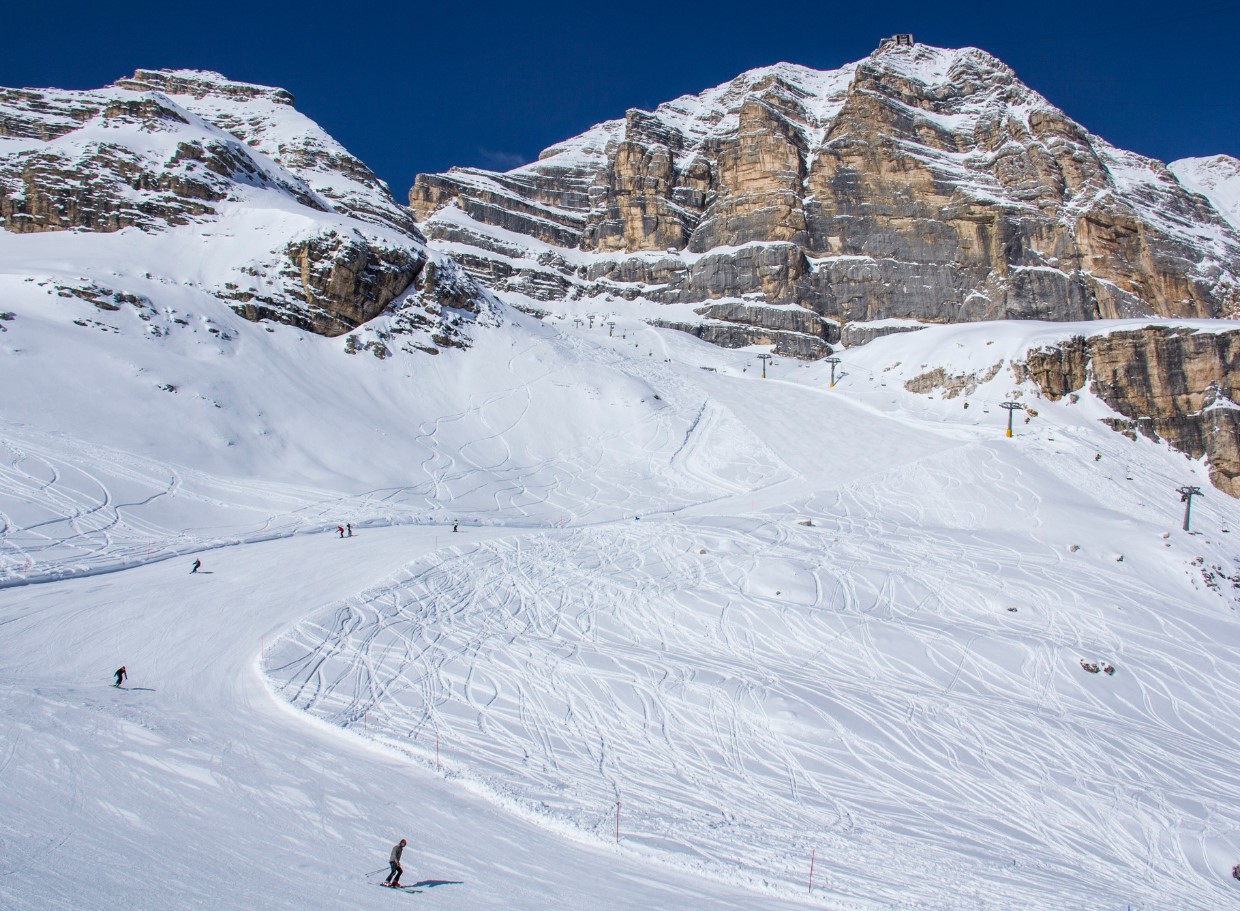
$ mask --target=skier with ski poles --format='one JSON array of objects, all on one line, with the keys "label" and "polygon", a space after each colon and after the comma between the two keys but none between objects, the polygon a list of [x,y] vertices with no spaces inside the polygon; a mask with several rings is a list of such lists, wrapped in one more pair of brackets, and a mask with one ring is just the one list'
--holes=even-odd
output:
[{"label": "skier with ski poles", "polygon": [[400,862],[402,853],[407,843],[403,838],[394,846],[390,854],[389,861],[391,871],[384,884],[393,888],[400,888],[400,878],[403,873],[403,868]]}]

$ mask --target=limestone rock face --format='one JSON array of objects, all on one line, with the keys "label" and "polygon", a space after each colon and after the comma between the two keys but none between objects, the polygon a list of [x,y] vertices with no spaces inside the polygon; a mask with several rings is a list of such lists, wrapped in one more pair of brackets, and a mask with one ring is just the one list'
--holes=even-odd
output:
[{"label": "limestone rock face", "polygon": [[472,275],[515,301],[615,297],[648,302],[655,321],[661,304],[732,304],[700,308],[701,336],[735,340],[756,327],[742,305],[766,304],[773,322],[757,327],[786,333],[779,307],[794,305],[821,318],[794,330],[816,341],[805,349],[829,353],[831,327],[892,319],[934,323],[1001,319],[1090,320],[1138,316],[1216,318],[1240,316],[1240,235],[1207,198],[1187,189],[1165,165],[1107,145],[1020,82],[1006,65],[978,49],[948,50],[918,45],[888,47],[857,63],[824,73],[785,63],[744,74],[725,85],[611,121],[543,152],[538,161],[501,174],[466,168],[416,178],[409,204],[433,244],[451,245]]},{"label": "limestone rock face", "polygon": [[[211,204],[226,197],[228,183],[235,175],[253,176],[259,171],[239,144],[200,138],[179,141],[170,159],[154,161],[122,143],[101,138],[61,148],[44,141],[0,159],[0,216],[7,231],[22,233],[75,229],[110,232],[133,226],[149,229],[165,224],[185,224],[192,218],[216,214]],[[172,134],[189,123],[176,109],[153,98],[122,100],[91,106],[76,103],[71,110],[72,115],[97,124],[102,135],[113,130]],[[5,124],[16,138],[32,138],[22,133],[62,136],[72,131],[52,121],[41,130],[32,124],[22,124],[9,107]],[[31,93],[0,92],[1,101],[29,100]]]},{"label": "limestone rock face", "polygon": [[371,246],[354,237],[343,237],[334,230],[290,243],[284,251],[292,267],[289,271],[303,289],[304,303],[290,309],[285,301],[248,294],[233,294],[234,309],[251,320],[269,319],[293,324],[319,334],[334,336],[342,334],[378,316],[386,305],[411,285],[427,262],[425,254],[415,250]]},{"label": "limestone rock face", "polygon": [[1048,398],[1056,399],[1089,385],[1090,390],[1127,420],[1127,425],[1153,439],[1160,439],[1195,458],[1207,455],[1212,484],[1233,497],[1240,497],[1240,354],[1240,329],[1215,332],[1153,326],[1135,331],[1118,331],[1102,335],[1078,336],[1061,345],[1030,353],[1023,369]]},{"label": "limestone rock face", "polygon": [[[293,106],[293,96],[281,89],[233,82],[209,72],[140,70],[113,86],[93,91],[0,90],[0,224],[9,236],[67,232],[77,235],[105,235],[130,230],[125,248],[142,262],[148,278],[200,286],[250,319],[279,321],[327,335],[343,335],[391,308],[416,308],[420,316],[402,322],[420,327],[419,349],[434,348],[433,336],[458,345],[468,336],[461,321],[485,309],[485,293],[443,256],[429,250],[408,209],[396,203],[375,174]],[[196,250],[210,266],[170,261],[167,250]],[[436,264],[447,285],[433,279]],[[85,252],[89,241],[73,241]]]}]

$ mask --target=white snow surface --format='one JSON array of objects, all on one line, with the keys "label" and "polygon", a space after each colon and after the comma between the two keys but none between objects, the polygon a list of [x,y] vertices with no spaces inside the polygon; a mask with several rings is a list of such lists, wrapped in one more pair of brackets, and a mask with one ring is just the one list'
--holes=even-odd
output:
[{"label": "white snow surface", "polygon": [[1179,159],[1168,166],[1184,186],[1207,197],[1223,217],[1236,229],[1240,231],[1240,160],[1228,155],[1217,155],[1206,157]]},{"label": "white snow surface", "polygon": [[[764,380],[753,351],[725,351],[619,313],[579,327],[570,313],[540,322],[510,313],[466,350],[379,360],[291,328],[248,323],[191,285],[153,289],[153,299],[182,319],[157,336],[129,309],[105,312],[9,273],[0,285],[0,791],[0,906],[19,909],[382,908],[409,901],[440,909],[1017,909],[1218,909],[1235,903],[1240,835],[1235,757],[1240,746],[1240,505],[1208,485],[1205,466],[1144,438],[1132,442],[1098,422],[1110,412],[1090,394],[1050,403],[1014,381],[1011,362],[1073,334],[1143,325],[994,323],[931,327],[850,349],[829,388],[829,366],[774,359]],[[968,396],[914,395],[903,383],[936,367],[978,380]],[[416,896],[392,896],[372,885],[399,837]],[[1016,399],[1037,411],[1007,439],[1001,402]],[[1200,485],[1187,534],[1177,486]],[[33,236],[17,239],[46,261],[54,252]],[[131,676],[123,691],[108,686],[121,663]]]}]

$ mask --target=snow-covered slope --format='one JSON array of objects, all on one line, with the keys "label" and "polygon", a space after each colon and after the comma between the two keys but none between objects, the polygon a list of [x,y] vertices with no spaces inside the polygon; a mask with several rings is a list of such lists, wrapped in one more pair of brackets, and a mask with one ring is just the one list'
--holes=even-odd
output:
[{"label": "snow-covered slope", "polygon": [[[419,360],[417,375],[390,360],[344,356],[333,339],[196,311],[176,333],[147,338],[77,298],[57,298],[2,321],[0,379],[10,391],[0,464],[0,777],[0,900],[15,908],[187,907],[364,908],[402,901],[366,883],[398,837],[410,837],[407,881],[425,884],[415,900],[447,909],[644,908],[1061,909],[1069,906],[1216,909],[1232,899],[1240,832],[1233,818],[1240,642],[1239,507],[1205,485],[1205,467],[1143,438],[1131,442],[1098,422],[1113,415],[1091,394],[1045,402],[1010,369],[1028,352],[1098,326],[993,322],[892,336],[852,351],[829,389],[829,365],[757,360],[613,313],[614,326],[512,317],[463,350]],[[957,395],[906,389],[933,364],[964,380]],[[1016,398],[1036,411],[1006,440],[1001,402]],[[1185,535],[1177,486],[1204,486]],[[124,662],[132,690],[106,687]]]},{"label": "snow-covered slope", "polygon": [[1207,197],[1219,212],[1235,227],[1240,231],[1240,160],[1227,155],[1217,155],[1208,157],[1183,159],[1170,163],[1169,168],[1186,187]]},{"label": "snow-covered slope", "polygon": [[246,144],[304,182],[318,203],[340,213],[416,235],[408,210],[396,204],[388,188],[366,165],[350,153],[317,124],[293,108],[294,98],[285,90],[232,81],[217,73],[188,70],[138,70],[132,78],[119,81],[117,87],[138,92],[159,92],[221,130],[244,139]]}]

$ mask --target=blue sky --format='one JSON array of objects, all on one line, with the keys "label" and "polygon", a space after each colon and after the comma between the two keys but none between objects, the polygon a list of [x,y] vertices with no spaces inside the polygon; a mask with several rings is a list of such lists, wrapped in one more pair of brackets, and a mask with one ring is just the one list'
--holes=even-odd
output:
[{"label": "blue sky", "polygon": [[884,35],[911,31],[919,41],[946,47],[978,46],[1012,65],[1020,78],[1081,123],[1113,144],[1164,160],[1225,152],[1240,158],[1240,3],[1077,2],[962,4],[887,2],[841,4],[769,2],[660,3],[638,0],[614,3],[356,3],[288,2],[238,4],[132,0],[121,6],[25,3],[3,15],[8,39],[0,63],[0,85],[98,88],[141,67],[187,67],[218,70],[233,79],[282,86],[295,94],[298,105],[385,178],[401,201],[416,174],[462,164],[503,169],[534,158],[541,149],[633,107],[644,108],[727,81],[744,70],[785,60],[825,70],[866,56]]}]

